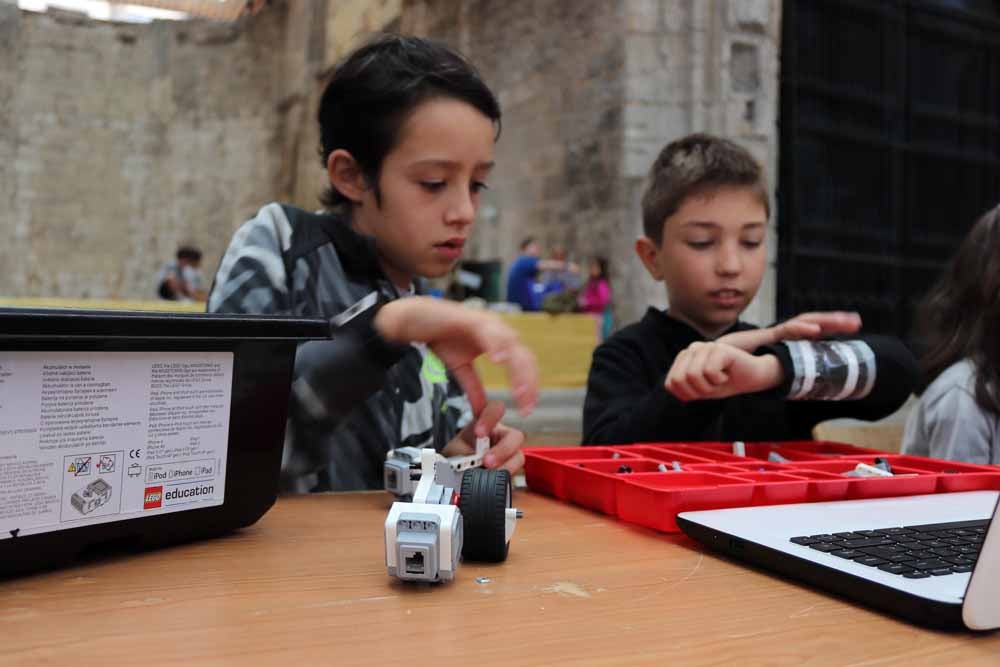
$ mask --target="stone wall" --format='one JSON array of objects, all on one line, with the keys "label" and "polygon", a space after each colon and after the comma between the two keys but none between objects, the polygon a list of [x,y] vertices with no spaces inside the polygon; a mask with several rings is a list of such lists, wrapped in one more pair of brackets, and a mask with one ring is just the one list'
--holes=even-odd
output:
[{"label": "stone wall", "polygon": [[[664,290],[647,277],[632,249],[641,228],[639,201],[649,163],[665,142],[697,129],[724,134],[748,146],[774,173],[777,152],[776,125],[780,0],[373,0],[343,3],[329,0],[278,2],[256,16],[232,25],[191,22],[139,25],[93,22],[68,13],[33,14],[0,2],[0,202],[5,241],[0,247],[0,295],[140,298],[152,295],[155,272],[181,242],[197,242],[205,251],[205,270],[210,276],[234,229],[264,203],[275,198],[314,208],[326,178],[317,156],[316,105],[332,64],[370,33],[388,27],[444,40],[464,51],[499,95],[504,115],[495,171],[467,254],[472,259],[501,259],[508,267],[523,236],[536,235],[546,246],[565,245],[579,261],[598,253],[610,257],[619,322],[636,319],[648,303],[665,304]],[[774,315],[773,269],[746,317],[763,323]]]},{"label": "stone wall", "polygon": [[191,242],[203,247],[206,275],[212,275],[234,229],[266,201],[286,197],[294,186],[294,145],[300,129],[295,114],[308,40],[301,37],[314,2],[282,4],[236,25],[199,22],[112,23],[92,21],[67,12],[25,13],[10,4],[0,4],[0,201],[4,241],[0,246],[0,295],[35,296],[150,298],[154,294],[154,274],[180,243]]}]

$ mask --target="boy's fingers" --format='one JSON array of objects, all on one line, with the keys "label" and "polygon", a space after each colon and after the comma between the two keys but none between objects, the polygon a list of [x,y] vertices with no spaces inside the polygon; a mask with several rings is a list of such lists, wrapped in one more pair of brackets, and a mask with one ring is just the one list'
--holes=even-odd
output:
[{"label": "boy's fingers", "polygon": [[522,416],[528,416],[533,410],[537,401],[539,377],[538,365],[534,354],[526,347],[522,345],[516,345],[509,355],[507,365],[508,379],[515,404]]},{"label": "boy's fingers", "polygon": [[730,379],[725,370],[728,366],[729,357],[725,354],[725,350],[718,346],[709,356],[705,364],[704,371],[705,377],[717,387],[726,383]]},{"label": "boy's fingers", "polygon": [[519,452],[524,440],[524,436],[522,432],[516,429],[503,428],[502,426],[497,429],[498,440],[489,450],[484,459],[484,465],[488,468],[493,468],[504,464]]},{"label": "boy's fingers", "polygon": [[792,320],[782,325],[779,335],[779,340],[793,340],[803,338],[814,338],[820,336],[823,332],[822,326],[816,322],[801,320]]},{"label": "boy's fingers", "polygon": [[669,371],[665,380],[665,388],[679,399],[683,401],[687,401],[685,388],[683,385],[690,354],[689,350],[685,349],[678,354],[673,363]]},{"label": "boy's fingers", "polygon": [[488,436],[493,432],[503,415],[505,410],[504,404],[496,400],[487,402],[482,410],[476,414],[474,432],[476,438]]},{"label": "boy's fingers", "polygon": [[715,387],[707,379],[704,374],[704,367],[711,350],[711,346],[700,346],[692,351],[691,359],[687,366],[685,374],[685,381],[696,397],[703,397],[711,395]]},{"label": "boy's fingers", "polygon": [[473,414],[478,415],[482,413],[487,404],[486,392],[475,368],[471,362],[466,364],[450,369],[453,376],[462,388],[468,398]]},{"label": "boy's fingers", "polygon": [[525,457],[522,451],[518,450],[501,466],[512,474],[518,472],[524,465]]},{"label": "boy's fingers", "polygon": [[835,311],[831,312],[812,312],[801,315],[798,319],[817,324],[821,327],[824,333],[853,333],[859,330],[861,326],[861,319],[859,314],[855,313],[840,311]]}]

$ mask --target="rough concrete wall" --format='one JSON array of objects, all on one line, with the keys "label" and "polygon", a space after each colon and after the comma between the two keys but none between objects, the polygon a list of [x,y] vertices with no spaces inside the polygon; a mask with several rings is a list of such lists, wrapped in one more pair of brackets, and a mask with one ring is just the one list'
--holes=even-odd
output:
[{"label": "rough concrete wall", "polygon": [[0,295],[147,298],[153,295],[155,272],[181,242],[193,242],[204,248],[206,274],[211,275],[235,228],[262,204],[287,194],[290,189],[288,144],[297,127],[283,114],[297,80],[289,82],[285,54],[300,45],[285,45],[289,8],[279,2],[271,9],[236,25],[165,21],[142,25],[95,22],[65,13],[34,14],[0,3],[0,192],[5,240],[0,246]]},{"label": "rough concrete wall", "polygon": [[[780,0],[626,0],[626,101],[624,109],[625,143],[622,175],[627,192],[629,228],[622,233],[632,240],[642,233],[640,200],[649,166],[665,143],[692,132],[703,131],[726,136],[747,147],[766,167],[774,192],[777,162],[778,57],[780,45]],[[620,312],[629,320],[639,316],[646,303],[667,305],[663,285],[652,281],[636,260],[626,264],[615,290],[629,312]],[[768,247],[771,261],[759,294],[743,316],[749,321],[764,324],[774,319],[776,294],[774,285],[777,242],[773,201]]]},{"label": "rough concrete wall", "polygon": [[604,0],[557,1],[553,0],[511,0],[503,3],[484,0],[412,0],[403,3],[401,31],[439,38],[459,48],[474,63],[500,98],[503,114],[503,131],[496,149],[496,166],[469,249],[469,256],[481,259],[502,258],[505,268],[516,255],[519,240],[528,234],[539,238],[546,246],[565,245],[580,260],[595,253],[610,254],[618,265],[617,233],[625,223],[626,205],[621,174],[625,58],[621,3]]}]

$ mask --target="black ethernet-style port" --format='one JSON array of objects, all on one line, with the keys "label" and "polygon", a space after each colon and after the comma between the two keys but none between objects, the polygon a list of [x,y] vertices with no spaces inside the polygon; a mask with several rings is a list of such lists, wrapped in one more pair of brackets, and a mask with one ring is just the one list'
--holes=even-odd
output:
[{"label": "black ethernet-style port", "polygon": [[405,568],[407,573],[412,574],[424,574],[424,557],[422,553],[417,552],[405,557]]}]

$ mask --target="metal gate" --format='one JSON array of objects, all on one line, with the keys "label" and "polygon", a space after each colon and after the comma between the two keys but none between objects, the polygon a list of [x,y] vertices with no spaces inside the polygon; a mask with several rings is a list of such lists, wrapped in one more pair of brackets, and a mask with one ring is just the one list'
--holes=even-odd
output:
[{"label": "metal gate", "polygon": [[914,305],[921,299],[976,218],[1000,199],[1000,0],[784,0],[780,118],[778,310],[783,317],[814,309],[844,309],[860,311],[867,331],[894,334],[912,342]]}]

